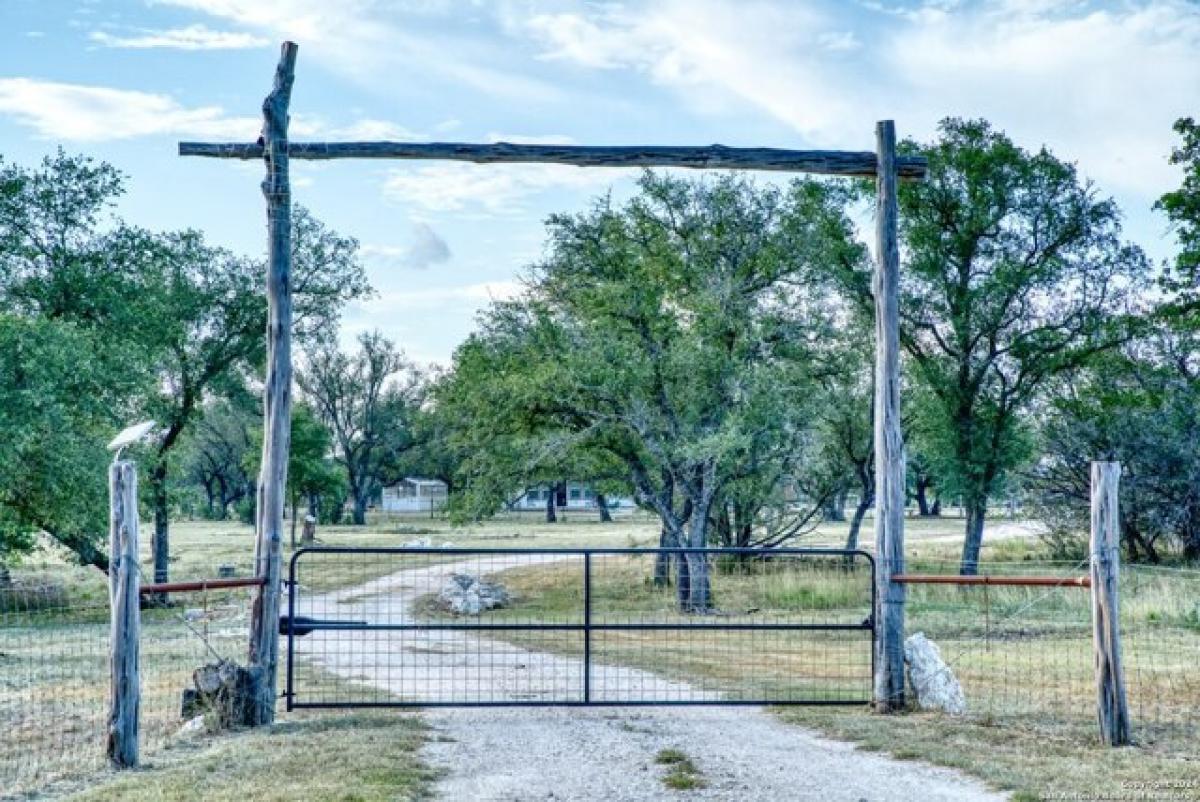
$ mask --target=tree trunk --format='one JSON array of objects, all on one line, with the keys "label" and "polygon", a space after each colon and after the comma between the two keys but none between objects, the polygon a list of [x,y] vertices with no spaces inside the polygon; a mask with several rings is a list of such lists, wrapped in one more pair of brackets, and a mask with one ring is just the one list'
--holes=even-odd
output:
[{"label": "tree trunk", "polygon": [[676,570],[676,593],[679,609],[684,612],[689,611],[691,592],[691,564],[686,558],[686,554],[676,553],[674,559]]},{"label": "tree trunk", "polygon": [[[700,614],[708,613],[711,608],[711,591],[708,554],[689,551],[685,556],[688,566],[689,586],[686,606],[682,611]],[[688,536],[688,543],[691,548],[704,548],[707,544],[708,511],[698,507],[691,518]]]},{"label": "tree trunk", "polygon": [[728,504],[716,505],[716,510],[713,516],[717,537],[717,543],[723,547],[734,546],[734,536],[733,532],[734,528],[731,518],[731,513]]},{"label": "tree trunk", "polygon": [[859,548],[861,525],[866,513],[869,509],[871,505],[871,499],[865,496],[861,496],[851,520],[845,547],[848,550],[855,550]]},{"label": "tree trunk", "polygon": [[545,511],[545,523],[556,523],[557,519],[556,509],[557,491],[557,487],[552,485],[547,488],[547,497]]},{"label": "tree trunk", "polygon": [[915,481],[915,495],[919,511],[920,517],[931,517],[931,508],[928,500],[927,491],[930,483],[928,479],[922,475],[918,475]]},{"label": "tree trunk", "polygon": [[933,502],[932,502],[930,514],[933,517],[941,517],[941,511],[942,503],[940,495],[935,495]]},{"label": "tree trunk", "polygon": [[368,493],[365,491],[356,491],[354,494],[354,500],[353,523],[358,526],[363,526],[366,522],[366,514],[368,503]]},{"label": "tree trunk", "polygon": [[845,510],[846,495],[845,491],[839,491],[830,495],[823,507],[822,514],[823,519],[827,522],[842,522],[846,521]]},{"label": "tree trunk", "polygon": [[294,494],[291,501],[290,543],[293,553],[296,548],[297,515],[298,509],[298,499]]},{"label": "tree trunk", "polygon": [[169,502],[166,484],[167,465],[165,459],[161,459],[154,466],[151,472],[151,490],[154,519],[154,532],[152,542],[152,550],[154,577],[154,583],[169,582]]},{"label": "tree trunk", "polygon": [[665,550],[675,545],[674,540],[671,536],[665,522],[660,528],[659,549],[656,555],[653,581],[654,587],[665,587],[670,585],[671,553]]},{"label": "tree trunk", "polygon": [[216,493],[212,486],[212,481],[203,483],[204,490],[206,498],[206,515],[209,520],[216,520]]},{"label": "tree trunk", "polygon": [[978,566],[982,543],[984,525],[986,517],[986,502],[982,500],[973,500],[969,499],[965,502],[966,512],[965,537],[960,570],[961,575],[974,575],[978,573]]},{"label": "tree trunk", "polygon": [[606,523],[612,523],[612,518],[604,494],[600,493],[596,493],[596,502],[599,513],[600,521]]}]

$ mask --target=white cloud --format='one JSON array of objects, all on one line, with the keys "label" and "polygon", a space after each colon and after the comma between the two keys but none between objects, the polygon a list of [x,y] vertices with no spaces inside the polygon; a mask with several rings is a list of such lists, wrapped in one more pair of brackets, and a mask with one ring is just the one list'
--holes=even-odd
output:
[{"label": "white cloud", "polygon": [[[95,142],[125,139],[142,136],[167,135],[253,141],[261,130],[261,117],[231,116],[220,106],[186,107],[168,95],[134,90],[24,78],[0,78],[0,109],[47,139]],[[325,137],[336,140],[369,140],[376,139],[411,140],[428,138],[391,122],[370,118],[362,118],[346,125],[333,125],[318,115],[296,114],[292,116],[289,129],[294,138]]]},{"label": "white cloud", "polygon": [[1119,4],[1014,0],[978,5],[931,0],[917,5],[735,2],[728,0],[654,0],[637,6],[573,4],[570,11],[516,17],[509,29],[534,41],[540,58],[596,70],[627,69],[677,92],[681,101],[705,112],[736,116],[753,107],[796,130],[810,147],[870,148],[875,119],[896,118],[901,135],[930,136],[937,121],[946,116],[983,116],[1029,148],[1048,143],[1060,157],[1079,161],[1084,173],[1100,181],[1106,190],[1152,198],[1179,181],[1165,157],[1172,144],[1171,121],[1195,111],[1200,73],[1200,9],[1185,0],[1146,0]]},{"label": "white cloud", "polygon": [[465,306],[469,308],[478,308],[490,302],[515,298],[521,294],[522,288],[517,281],[496,281],[476,283],[460,286],[435,287],[387,292],[356,305],[357,309],[366,314],[387,313],[399,309],[422,309],[440,305]]},{"label": "white cloud", "polygon": [[185,107],[167,95],[97,86],[65,83],[25,78],[0,78],[0,110],[23,124],[33,128],[40,137],[54,140],[95,142],[151,135],[180,135],[253,140],[261,127],[260,119],[253,117],[230,117],[218,106]]},{"label": "white cloud", "polygon": [[349,125],[335,128],[330,130],[331,138],[350,141],[412,141],[427,138],[421,134],[396,123],[384,120],[366,118],[360,119]]},{"label": "white cloud", "polygon": [[401,268],[423,270],[435,264],[447,262],[451,257],[451,251],[445,240],[426,223],[418,222],[413,225],[409,242],[406,246],[365,245],[360,249],[364,259],[378,264],[385,269]]},{"label": "white cloud", "polygon": [[831,31],[820,34],[817,38],[818,44],[825,49],[831,51],[851,51],[860,49],[863,45],[853,31]]},{"label": "white cloud", "polygon": [[378,90],[382,76],[404,75],[421,79],[444,79],[495,96],[521,101],[560,99],[565,95],[554,83],[506,69],[503,50],[454,3],[384,3],[373,0],[261,0],[153,0],[162,4],[186,8],[263,32],[277,40],[289,39],[302,44],[304,54],[365,85]]},{"label": "white cloud", "polygon": [[919,103],[924,126],[939,114],[987,117],[1028,147],[1048,143],[1060,157],[1079,161],[1082,170],[1110,190],[1125,190],[1146,198],[1154,197],[1178,182],[1178,173],[1165,161],[1172,142],[1171,123],[1178,117],[1193,113],[1200,95],[1200,9],[1170,0],[1070,14],[1050,3],[1012,1],[987,13],[969,15],[929,14],[922,23],[889,41],[885,57],[897,83]]},{"label": "white cloud", "polygon": [[185,27],[162,30],[139,29],[136,33],[125,36],[114,35],[104,31],[92,31],[88,39],[106,47],[128,49],[153,49],[208,50],[243,49],[263,47],[271,44],[269,39],[243,32],[213,30],[199,23]]},{"label": "white cloud", "polygon": [[509,134],[498,132],[489,132],[485,138],[485,142],[501,142],[515,144],[571,145],[578,143],[575,139],[569,136],[558,134],[534,135]]},{"label": "white cloud", "polygon": [[438,163],[419,166],[408,165],[391,169],[384,184],[384,195],[393,200],[437,212],[479,210],[492,214],[512,214],[525,211],[524,202],[533,196],[553,189],[592,192],[600,191],[620,178],[636,173],[627,169],[588,170],[570,166],[545,164],[521,164],[481,165],[457,163]]}]

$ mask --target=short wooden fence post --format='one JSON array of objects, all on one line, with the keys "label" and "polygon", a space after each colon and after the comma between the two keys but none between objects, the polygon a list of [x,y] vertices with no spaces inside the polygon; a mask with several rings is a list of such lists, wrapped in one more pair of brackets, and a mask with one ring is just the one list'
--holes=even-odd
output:
[{"label": "short wooden fence post", "polygon": [[110,566],[109,570],[111,627],[110,632],[110,706],[107,727],[107,756],[115,768],[128,768],[138,765],[138,733],[140,702],[139,656],[140,621],[138,557],[138,517],[136,464],[129,461],[117,461],[110,466]]},{"label": "short wooden fence post", "polygon": [[1091,466],[1091,590],[1095,675],[1097,687],[1098,717],[1101,739],[1106,745],[1118,746],[1130,743],[1130,726],[1121,657],[1118,584],[1119,580],[1119,490],[1120,464],[1115,462],[1093,462]]}]

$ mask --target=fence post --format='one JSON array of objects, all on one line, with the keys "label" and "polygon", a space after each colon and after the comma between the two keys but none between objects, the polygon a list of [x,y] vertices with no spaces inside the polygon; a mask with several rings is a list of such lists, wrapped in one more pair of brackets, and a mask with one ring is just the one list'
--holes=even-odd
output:
[{"label": "fence post", "polygon": [[273,724],[276,703],[283,515],[290,437],[292,366],[291,353],[292,304],[291,251],[291,199],[288,166],[287,124],[297,47],[293,42],[284,42],[272,90],[263,104],[263,131],[266,172],[261,188],[267,203],[268,235],[267,290],[268,317],[266,379],[264,386],[264,435],[258,488],[255,556],[256,576],[264,579],[252,605],[248,662],[252,677],[250,720],[252,727]]},{"label": "fence post", "polygon": [[1116,462],[1092,462],[1091,467],[1091,516],[1090,565],[1095,678],[1097,685],[1098,715],[1101,739],[1106,745],[1117,746],[1129,744],[1130,725],[1121,659],[1118,586],[1119,574],[1119,490],[1120,464]]},{"label": "fence post", "polygon": [[898,304],[899,288],[898,204],[894,122],[877,122],[877,200],[876,219],[877,251],[873,282],[876,331],[874,407],[874,446],[876,495],[875,536],[877,568],[876,621],[877,637],[873,701],[878,712],[901,710],[905,702],[904,626],[906,586],[891,581],[892,574],[904,572],[905,455],[901,425]]},{"label": "fence post", "polygon": [[107,728],[107,755],[114,768],[126,768],[136,766],[138,762],[138,731],[140,700],[139,658],[140,610],[139,604],[137,476],[135,463],[128,461],[115,461],[110,468],[110,566],[109,571],[111,624],[110,629],[110,707]]}]

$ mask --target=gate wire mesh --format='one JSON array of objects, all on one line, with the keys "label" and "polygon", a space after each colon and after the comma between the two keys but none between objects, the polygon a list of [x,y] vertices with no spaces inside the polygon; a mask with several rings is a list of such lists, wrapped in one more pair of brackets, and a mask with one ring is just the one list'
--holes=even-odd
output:
[{"label": "gate wire mesh", "polygon": [[708,566],[712,602],[704,614],[680,613],[673,570],[671,585],[654,582],[662,561],[675,562],[685,550],[632,549],[524,550],[518,549],[317,549],[298,552],[292,561],[290,611],[294,636],[288,639],[289,701],[292,707],[662,704],[866,704],[871,694],[873,563],[867,554],[824,550],[686,550]]},{"label": "gate wire mesh", "polygon": [[[1090,589],[1076,586],[1034,587],[908,585],[907,632],[923,632],[936,643],[964,689],[969,715],[985,717],[999,724],[1042,730],[1052,727],[1075,739],[1096,740],[1096,688],[1094,672]],[[1182,753],[1193,751],[1200,728],[1194,714],[1200,707],[1200,571],[1122,564],[1119,593],[1123,664],[1134,742]],[[1079,562],[1022,562],[981,564],[981,572],[994,576],[1043,575],[1069,579],[1089,573],[1087,559]],[[920,560],[909,566],[910,573],[956,573],[959,564]]]},{"label": "gate wire mesh", "polygon": [[[0,733],[0,799],[18,798],[60,783],[67,787],[106,768],[104,749],[108,696],[109,606],[105,579],[92,569],[64,569],[59,565],[52,573],[14,571],[10,582],[0,588]],[[141,699],[140,750],[144,759],[166,746],[180,725],[181,691],[190,686],[192,670],[220,657],[244,659],[249,604],[247,592],[234,590],[174,595],[172,607],[143,609],[140,647]]]}]

